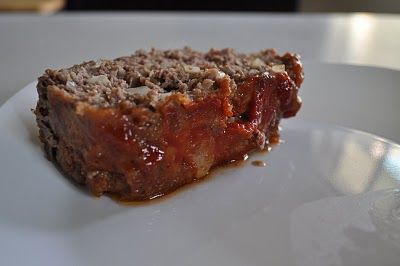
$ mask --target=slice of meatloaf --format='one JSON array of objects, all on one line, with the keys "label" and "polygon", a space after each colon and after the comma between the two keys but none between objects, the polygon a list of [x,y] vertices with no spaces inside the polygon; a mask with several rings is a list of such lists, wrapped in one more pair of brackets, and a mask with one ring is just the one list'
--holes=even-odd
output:
[{"label": "slice of meatloaf", "polygon": [[205,53],[185,48],[176,50],[162,50],[138,51],[132,55],[111,60],[90,61],[62,70],[47,70],[38,80],[37,87],[39,98],[35,112],[40,132],[40,138],[49,159],[57,164],[63,172],[77,182],[86,185],[95,196],[108,193],[123,200],[145,200],[160,196],[203,177],[215,166],[242,159],[249,151],[265,149],[271,137],[277,138],[279,119],[294,116],[302,105],[297,93],[303,79],[302,66],[297,55],[288,53],[281,56],[271,49],[249,54],[237,53],[231,49],[212,49]]}]

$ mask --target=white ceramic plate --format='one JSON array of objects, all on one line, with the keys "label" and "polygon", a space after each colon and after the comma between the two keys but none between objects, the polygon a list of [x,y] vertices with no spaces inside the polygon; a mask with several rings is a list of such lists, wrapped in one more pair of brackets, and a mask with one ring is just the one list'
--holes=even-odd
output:
[{"label": "white ceramic plate", "polygon": [[[303,116],[283,122],[282,138],[284,142],[268,153],[252,155],[242,166],[218,170],[208,179],[201,183],[189,186],[170,196],[152,203],[132,206],[119,205],[106,197],[94,198],[70,183],[44,157],[38,141],[34,117],[29,109],[35,106],[36,96],[34,84],[30,84],[0,108],[0,252],[2,265],[219,265],[272,265],[277,266],[364,265],[400,265],[400,194],[397,189],[400,184],[400,146],[377,136],[326,124],[305,122]],[[303,96],[305,114],[312,114],[313,92],[317,95],[348,84],[345,79],[334,84],[326,83],[325,87],[311,87],[328,80],[320,74],[334,75],[332,66],[320,65],[307,71],[309,79]],[[375,74],[381,70],[345,66],[361,74],[358,79]],[[382,81],[380,90],[392,96],[399,92],[387,88]],[[251,166],[253,160],[265,160],[267,167]],[[358,87],[348,87],[348,92],[357,93]],[[328,101],[324,107],[330,109],[335,103]],[[363,86],[365,93],[376,88]],[[345,100],[348,95],[334,95]],[[356,111],[363,108],[354,103]]]}]

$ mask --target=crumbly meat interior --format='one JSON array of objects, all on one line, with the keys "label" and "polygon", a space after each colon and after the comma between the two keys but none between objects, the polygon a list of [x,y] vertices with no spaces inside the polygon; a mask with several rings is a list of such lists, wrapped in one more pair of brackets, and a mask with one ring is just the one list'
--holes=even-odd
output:
[{"label": "crumbly meat interior", "polygon": [[[283,72],[292,61],[293,55],[287,54],[279,57],[274,49],[268,49],[252,54],[237,53],[231,49],[224,49],[220,50],[212,49],[204,53],[185,47],[184,49],[168,50],[164,51],[153,49],[149,51],[139,50],[132,55],[118,58],[114,60],[102,60],[85,62],[66,69],[56,70],[46,70],[46,74],[40,78],[50,85],[54,85],[63,90],[76,100],[81,101],[100,108],[112,107],[122,103],[129,107],[135,106],[154,107],[159,102],[174,93],[180,93],[192,100],[201,99],[219,89],[218,80],[228,79],[233,94],[240,83],[250,76],[265,72]],[[288,70],[288,74],[298,87],[301,82],[302,78]]]}]

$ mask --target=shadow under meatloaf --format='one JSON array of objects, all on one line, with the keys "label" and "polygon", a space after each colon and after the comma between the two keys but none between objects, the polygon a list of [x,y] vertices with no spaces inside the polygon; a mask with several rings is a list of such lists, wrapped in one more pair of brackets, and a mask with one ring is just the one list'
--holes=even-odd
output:
[{"label": "shadow under meatloaf", "polygon": [[[231,49],[211,50],[207,53],[196,52],[186,48],[182,50],[164,51],[152,50],[148,53],[140,51],[132,56],[99,63],[89,62],[61,71],[48,70],[39,80],[38,86],[39,100],[35,111],[42,141],[49,159],[57,163],[65,173],[79,183],[87,185],[91,192],[97,196],[108,193],[122,200],[147,200],[169,193],[182,186],[205,177],[212,167],[242,159],[249,151],[265,149],[270,137],[278,135],[278,125],[281,118],[294,116],[302,104],[296,93],[303,79],[302,67],[297,56],[288,53],[283,56],[277,56],[274,50],[266,50],[253,54],[235,54]],[[181,77],[171,81],[176,88],[164,84],[169,80],[161,74],[163,66],[151,65],[148,73],[142,71],[149,60],[154,64],[165,59],[173,63],[173,67],[189,73],[187,81]],[[229,63],[237,59],[243,73],[229,72]],[[150,69],[158,67],[160,71],[156,79]],[[101,99],[96,94],[106,92]],[[92,84],[88,84],[92,78],[97,77]],[[87,73],[79,78],[80,71]],[[78,91],[86,86],[91,89]]]}]

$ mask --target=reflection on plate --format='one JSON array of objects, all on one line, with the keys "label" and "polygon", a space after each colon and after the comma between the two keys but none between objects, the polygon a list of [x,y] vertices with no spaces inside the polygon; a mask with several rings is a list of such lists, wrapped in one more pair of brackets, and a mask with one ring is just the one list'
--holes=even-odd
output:
[{"label": "reflection on plate", "polygon": [[[188,187],[170,197],[150,204],[131,206],[118,205],[106,197],[95,199],[66,180],[44,157],[37,140],[34,118],[28,108],[34,106],[36,92],[32,83],[0,108],[0,166],[2,170],[0,182],[0,248],[2,252],[2,263],[20,265],[27,262],[31,265],[116,265],[123,264],[148,265],[295,265],[299,266],[328,265],[399,265],[400,246],[396,237],[387,237],[397,225],[396,211],[398,206],[396,190],[400,184],[400,146],[375,136],[338,127],[292,119],[283,123],[282,139],[285,141],[270,152],[252,155],[242,166],[218,170],[209,180]],[[250,163],[255,160],[266,162],[267,167],[255,167]]]}]

